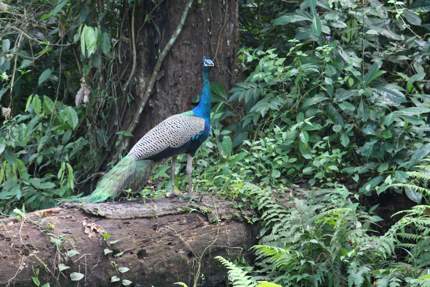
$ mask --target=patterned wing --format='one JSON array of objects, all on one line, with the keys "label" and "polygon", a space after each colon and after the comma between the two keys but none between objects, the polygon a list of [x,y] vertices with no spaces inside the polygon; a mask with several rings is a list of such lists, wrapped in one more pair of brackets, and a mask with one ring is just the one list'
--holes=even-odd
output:
[{"label": "patterned wing", "polygon": [[148,132],[133,146],[129,153],[133,157],[138,160],[146,159],[158,154],[169,148],[176,148],[181,146],[188,142],[192,137],[204,131],[205,123],[204,119],[198,117],[181,114],[177,114],[170,117],[163,121]]}]

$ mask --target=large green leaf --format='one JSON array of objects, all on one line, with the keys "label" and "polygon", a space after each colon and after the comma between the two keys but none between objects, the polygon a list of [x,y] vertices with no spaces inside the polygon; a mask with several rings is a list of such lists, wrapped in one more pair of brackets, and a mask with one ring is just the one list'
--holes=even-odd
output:
[{"label": "large green leaf", "polygon": [[282,287],[281,285],[274,283],[266,281],[259,281],[257,285],[257,287]]},{"label": "large green leaf", "polygon": [[366,194],[370,194],[371,192],[371,191],[375,190],[376,187],[383,182],[384,178],[381,176],[377,176],[371,179],[361,187],[359,191],[362,193]]},{"label": "large green leaf", "polygon": [[322,27],[320,18],[317,14],[313,16],[312,23],[312,30],[313,34],[317,37],[320,37],[322,31]]},{"label": "large green leaf", "polygon": [[89,57],[95,53],[97,49],[99,30],[98,28],[85,25],[84,25],[81,32],[81,39],[80,37],[81,45],[81,52],[85,57]]},{"label": "large green leaf", "polygon": [[356,107],[351,103],[346,101],[339,103],[339,107],[342,111],[347,112],[354,112]]},{"label": "large green leaf", "polygon": [[404,8],[403,15],[407,21],[411,24],[416,26],[420,26],[422,23],[421,18],[413,11],[409,9],[405,9]]},{"label": "large green leaf", "polygon": [[311,159],[312,157],[311,150],[308,144],[306,144],[301,141],[299,143],[299,150],[302,156],[306,159]]},{"label": "large green leaf", "polygon": [[43,83],[49,79],[52,74],[52,70],[48,68],[49,69],[46,69],[42,72],[40,76],[39,75],[38,84],[39,86],[43,84]]},{"label": "large green leaf", "polygon": [[381,105],[398,107],[399,106],[406,101],[406,99],[405,95],[401,92],[401,88],[398,86],[394,84],[386,84],[386,85],[379,87],[373,89],[373,93],[374,97],[376,103]]},{"label": "large green leaf", "polygon": [[76,112],[73,108],[68,106],[61,110],[59,115],[63,122],[70,126],[73,130],[74,129],[78,126],[79,120]]},{"label": "large green leaf", "polygon": [[410,8],[411,8],[425,12],[430,12],[430,2],[427,0],[416,0],[411,3]]},{"label": "large green leaf", "polygon": [[31,105],[30,105],[33,111],[37,114],[41,114],[42,112],[42,102],[39,96],[35,95],[32,98]]},{"label": "large green leaf", "polygon": [[302,130],[299,135],[300,141],[305,144],[307,144],[309,140],[309,135],[307,131],[303,130]]},{"label": "large green leaf", "polygon": [[69,1],[70,0],[59,0],[57,4],[49,13],[45,14],[41,17],[42,20],[46,20],[52,17],[54,17],[60,12],[61,12],[66,5]]},{"label": "large green leaf", "polygon": [[324,101],[328,100],[328,97],[325,96],[321,94],[318,94],[310,98],[306,98],[303,103],[302,108],[305,109],[315,105],[319,104]]},{"label": "large green leaf", "polygon": [[110,54],[112,46],[111,43],[111,39],[108,33],[104,32],[103,32],[101,36],[101,47],[103,54],[108,55]]},{"label": "large green leaf", "polygon": [[320,37],[322,29],[321,20],[317,12],[316,8],[317,4],[317,0],[308,0],[310,6],[312,17],[312,24],[311,26],[312,32],[316,37]]},{"label": "large green leaf", "polygon": [[285,100],[280,97],[274,97],[266,96],[255,104],[250,110],[250,112],[260,113],[263,118],[267,113],[267,112],[271,110],[275,111],[280,109],[280,107],[284,104]]},{"label": "large green leaf", "polygon": [[364,84],[367,86],[372,82],[382,76],[382,75],[386,72],[379,69],[380,64],[379,66],[377,63],[374,63],[369,70],[364,76],[363,81],[364,79]]},{"label": "large green leaf", "polygon": [[409,108],[405,108],[398,111],[392,112],[396,115],[401,116],[415,116],[427,113],[430,113],[430,108],[420,107],[411,107]]},{"label": "large green leaf", "polygon": [[230,156],[232,152],[233,146],[232,140],[231,140],[230,136],[224,136],[222,141],[220,144],[220,149],[223,156],[226,157]]},{"label": "large green leaf", "polygon": [[45,96],[43,98],[43,109],[46,114],[49,114],[53,112],[54,111],[55,105],[54,103],[49,97]]},{"label": "large green leaf", "polygon": [[350,141],[350,140],[347,134],[346,133],[342,133],[340,138],[342,146],[347,147],[349,145]]},{"label": "large green leaf", "polygon": [[4,200],[14,198],[20,198],[21,196],[21,189],[19,184],[16,179],[12,179],[7,181],[1,185],[0,194],[0,200]]},{"label": "large green leaf", "polygon": [[358,90],[353,89],[349,90],[346,90],[341,88],[336,90],[335,95],[337,101],[341,102],[345,100],[347,100],[351,98],[359,95],[359,94]]},{"label": "large green leaf", "polygon": [[379,142],[376,140],[371,140],[367,142],[363,145],[363,146],[358,149],[360,150],[358,150],[361,155],[367,158],[371,157],[373,153],[375,145]]},{"label": "large green leaf", "polygon": [[2,143],[0,143],[0,155],[3,153],[6,147],[6,145]]},{"label": "large green leaf", "polygon": [[425,158],[426,156],[430,154],[430,143],[422,146],[415,151],[411,158],[411,161],[416,162],[418,162]]},{"label": "large green leaf", "polygon": [[34,188],[42,190],[52,189],[55,188],[56,185],[54,183],[50,182],[45,179],[37,178],[31,178],[29,182]]},{"label": "large green leaf", "polygon": [[312,21],[312,19],[306,16],[297,14],[288,14],[279,17],[272,21],[273,25],[277,26],[280,25],[285,25],[290,23],[294,23],[304,21]]}]

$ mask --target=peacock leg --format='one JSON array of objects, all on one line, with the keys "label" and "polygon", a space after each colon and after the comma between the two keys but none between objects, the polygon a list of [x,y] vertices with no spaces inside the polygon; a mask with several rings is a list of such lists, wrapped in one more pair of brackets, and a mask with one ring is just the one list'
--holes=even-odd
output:
[{"label": "peacock leg", "polygon": [[174,194],[176,194],[175,180],[176,162],[176,156],[173,156],[171,162],[171,166],[170,183],[170,191]]},{"label": "peacock leg", "polygon": [[191,193],[193,192],[192,183],[192,174],[193,166],[192,168],[193,157],[189,154],[187,154],[187,163],[186,170],[188,178],[188,192]]}]

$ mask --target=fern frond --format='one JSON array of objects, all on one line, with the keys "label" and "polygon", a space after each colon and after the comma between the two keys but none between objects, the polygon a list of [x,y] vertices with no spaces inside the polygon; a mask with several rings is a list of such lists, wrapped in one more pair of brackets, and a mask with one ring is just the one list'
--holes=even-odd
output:
[{"label": "fern frond", "polygon": [[425,166],[421,167],[424,169],[425,167],[426,170],[407,172],[408,175],[413,178],[420,180],[426,181],[430,181],[430,174],[427,170],[428,170],[429,166],[423,167]]},{"label": "fern frond", "polygon": [[425,187],[420,186],[413,184],[399,183],[398,183],[390,185],[393,187],[398,187],[402,188],[406,190],[409,190],[420,193],[427,196],[430,196],[430,189]]},{"label": "fern frond", "polygon": [[228,276],[229,280],[233,285],[233,287],[257,287],[257,283],[252,277],[248,275],[246,271],[242,270],[241,268],[237,266],[233,263],[220,256],[218,256],[214,258],[219,261],[228,271]]}]

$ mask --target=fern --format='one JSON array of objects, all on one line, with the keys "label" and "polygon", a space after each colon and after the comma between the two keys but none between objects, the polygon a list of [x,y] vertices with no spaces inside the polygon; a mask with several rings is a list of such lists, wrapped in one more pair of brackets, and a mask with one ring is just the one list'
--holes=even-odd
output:
[{"label": "fern", "polygon": [[429,184],[430,180],[430,171],[429,173],[430,166],[429,161],[430,163],[430,158],[426,158],[423,165],[417,166],[417,170],[408,172],[407,173],[410,182],[404,183],[405,182],[391,184],[391,187],[399,188],[403,189],[408,197],[412,200],[419,203],[422,201],[421,196],[428,200],[430,197],[430,188]]},{"label": "fern", "polygon": [[215,259],[219,261],[226,269],[227,267],[229,280],[233,285],[235,287],[257,287],[257,283],[252,277],[248,275],[246,271],[242,270],[242,269],[231,262],[227,260],[220,256],[215,257]]},{"label": "fern", "polygon": [[272,282],[264,281],[257,281],[252,277],[248,275],[248,273],[233,263],[227,260],[220,256],[214,257],[224,265],[228,270],[229,281],[233,284],[233,287],[282,287],[282,286]]},{"label": "fern", "polygon": [[[263,279],[285,287],[299,287],[303,286],[326,287],[342,286],[355,287],[365,287],[369,286],[384,287],[410,286],[417,287],[430,286],[430,277],[425,273],[430,267],[430,206],[420,205],[397,214],[404,216],[384,235],[376,235],[372,228],[382,219],[361,209],[359,204],[353,201],[353,196],[345,187],[338,187],[333,189],[311,190],[299,196],[287,207],[279,203],[272,191],[261,189],[254,185],[247,185],[246,189],[252,196],[254,204],[260,215],[260,242],[251,249],[256,254],[254,270],[248,272],[224,259],[219,259],[229,271],[229,278],[234,286],[252,286],[261,287],[263,283],[257,281]],[[397,251],[404,253],[404,260],[399,262],[399,258],[395,257]]]},{"label": "fern", "polygon": [[370,273],[371,269],[370,267],[366,265],[361,265],[361,266],[356,262],[354,262],[349,266],[348,271],[348,276],[347,280],[348,282],[348,286],[354,286],[358,287],[363,286],[365,282],[371,283],[370,282]]},{"label": "fern", "polygon": [[428,197],[430,196],[430,189],[426,187],[419,186],[415,184],[407,183],[399,183],[391,185],[393,187],[399,187],[404,189],[407,191],[411,191],[415,192],[420,193],[425,196]]},{"label": "fern", "polygon": [[396,215],[402,215],[404,216],[391,227],[386,236],[391,236],[397,240],[397,245],[402,248],[407,250],[409,254],[409,262],[413,263],[413,265],[419,268],[426,268],[430,267],[430,205],[417,205],[409,210],[397,213]]},{"label": "fern", "polygon": [[258,270],[257,274],[264,276],[284,286],[363,286],[371,281],[371,271],[373,267],[370,262],[381,262],[392,256],[394,249],[394,239],[389,237],[381,237],[368,235],[372,227],[379,219],[360,210],[358,205],[350,200],[351,194],[343,187],[338,188],[308,191],[302,199],[295,199],[293,207],[287,208],[276,202],[271,192],[266,190],[254,190],[255,202],[261,214],[261,222],[263,226],[260,243],[252,248],[255,252]]}]

